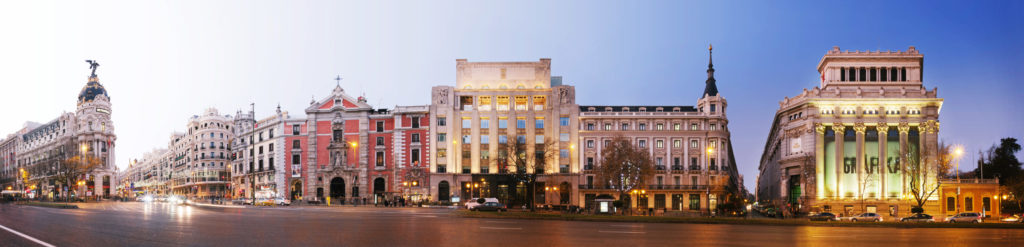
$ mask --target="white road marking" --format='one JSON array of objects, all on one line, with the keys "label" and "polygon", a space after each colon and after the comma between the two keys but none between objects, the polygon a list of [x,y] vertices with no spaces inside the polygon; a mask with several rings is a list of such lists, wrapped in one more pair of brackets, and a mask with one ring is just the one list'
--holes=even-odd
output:
[{"label": "white road marking", "polygon": [[631,234],[643,234],[646,232],[628,231],[599,231],[597,232],[604,233],[614,233]]},{"label": "white road marking", "polygon": [[480,227],[478,228],[485,229],[502,230],[522,230],[522,228],[515,228],[497,227]]},{"label": "white road marking", "polygon": [[54,245],[47,243],[32,237],[16,231],[12,229],[6,227],[0,224],[0,228],[2,228],[17,235],[27,239],[44,246],[50,247],[54,247]]},{"label": "white road marking", "polygon": [[507,224],[515,224],[516,222],[497,221],[485,221],[483,222],[490,223]]},{"label": "white road marking", "polygon": [[609,226],[618,227],[640,227],[640,225],[625,225],[619,224],[617,225],[611,225]]}]

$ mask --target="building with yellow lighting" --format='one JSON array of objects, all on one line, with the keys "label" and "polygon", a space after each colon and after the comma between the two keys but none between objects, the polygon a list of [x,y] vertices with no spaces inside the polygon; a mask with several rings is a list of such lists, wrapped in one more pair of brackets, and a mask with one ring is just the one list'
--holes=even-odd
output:
[{"label": "building with yellow lighting", "polygon": [[[823,56],[817,67],[821,79],[820,87],[805,89],[799,94],[780,101],[760,162],[756,197],[762,203],[768,203],[788,212],[828,212],[845,215],[867,212],[876,212],[887,218],[909,215],[914,200],[909,184],[914,176],[920,176],[922,185],[935,185],[937,176],[935,164],[939,126],[938,119],[943,100],[937,97],[937,89],[926,89],[923,84],[923,55],[912,46],[905,51],[842,51],[836,46]],[[921,160],[922,170],[901,164],[902,156]],[[930,197],[925,213],[936,213],[938,193]]]}]

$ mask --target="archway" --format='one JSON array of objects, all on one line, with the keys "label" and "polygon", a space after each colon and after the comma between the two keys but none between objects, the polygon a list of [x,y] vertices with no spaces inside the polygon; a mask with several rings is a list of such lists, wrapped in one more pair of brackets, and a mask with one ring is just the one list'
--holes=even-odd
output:
[{"label": "archway", "polygon": [[300,180],[296,180],[292,185],[291,192],[291,200],[300,200],[302,197],[302,183]]},{"label": "archway", "polygon": [[450,186],[448,182],[446,181],[441,181],[438,186],[438,201],[449,201],[451,200],[450,195]]},{"label": "archway", "polygon": [[345,180],[339,177],[336,177],[331,180],[329,190],[330,196],[333,200],[337,200],[343,197],[345,197]]}]

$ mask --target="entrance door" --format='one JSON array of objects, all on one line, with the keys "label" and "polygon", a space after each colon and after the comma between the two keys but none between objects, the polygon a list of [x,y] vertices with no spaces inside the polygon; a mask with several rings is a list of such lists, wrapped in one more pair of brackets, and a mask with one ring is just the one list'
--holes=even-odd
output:
[{"label": "entrance door", "polygon": [[438,188],[438,201],[449,201],[451,200],[450,195],[450,186],[448,182],[447,181],[443,181],[439,183]]},{"label": "entrance door", "polygon": [[376,198],[378,202],[382,199],[383,199],[383,194],[386,190],[385,189],[385,180],[382,178],[378,178],[374,179],[373,191]]},{"label": "entrance door", "polygon": [[339,177],[336,177],[331,180],[330,185],[330,197],[332,197],[332,200],[336,200],[340,199],[345,196],[345,180]]}]

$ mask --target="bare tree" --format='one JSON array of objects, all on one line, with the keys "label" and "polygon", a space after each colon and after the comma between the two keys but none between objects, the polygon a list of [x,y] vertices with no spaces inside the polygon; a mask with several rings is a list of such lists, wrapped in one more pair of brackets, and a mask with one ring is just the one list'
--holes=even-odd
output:
[{"label": "bare tree", "polygon": [[602,157],[600,165],[596,171],[599,185],[605,185],[610,187],[619,193],[619,199],[624,198],[626,194],[635,189],[643,188],[647,184],[648,180],[654,173],[653,166],[650,155],[647,151],[640,149],[633,145],[629,139],[620,135],[613,138],[602,151]]},{"label": "bare tree", "polygon": [[[934,158],[930,158],[933,151],[926,150],[919,153],[917,148],[911,147],[907,148],[906,152],[901,154],[900,158],[903,171],[908,180],[908,188],[915,200],[918,209],[912,209],[912,211],[923,212],[923,207],[929,197],[934,195],[941,186],[941,179],[938,178],[943,174],[947,174],[952,163],[953,157],[950,146],[939,142],[939,146],[935,152]],[[933,164],[938,169],[931,175],[928,167]]]},{"label": "bare tree", "polygon": [[[63,182],[67,186],[71,187],[79,179],[83,178],[84,175],[90,173],[101,165],[101,161],[95,157],[86,155],[77,155],[64,160],[56,166],[56,172],[53,177],[57,181]],[[68,200],[68,196],[64,197]]]},{"label": "bare tree", "polygon": [[532,212],[536,210],[536,188],[538,171],[542,173],[547,171],[546,166],[558,153],[555,143],[549,139],[545,139],[543,143],[536,143],[534,147],[534,151],[533,155],[529,154],[529,145],[525,139],[518,139],[510,140],[515,136],[510,136],[506,139],[508,143],[499,143],[498,166],[500,173],[508,174],[513,177],[515,181],[524,183],[529,189],[527,198],[529,206]]},{"label": "bare tree", "polygon": [[871,197],[878,196],[878,193],[873,193],[869,194],[869,189],[879,189],[875,186],[879,180],[880,172],[877,168],[870,165],[865,164],[863,171],[857,173],[857,175],[860,182],[858,185],[858,189],[860,201],[862,208],[862,212],[866,212],[866,200],[869,196]]}]

